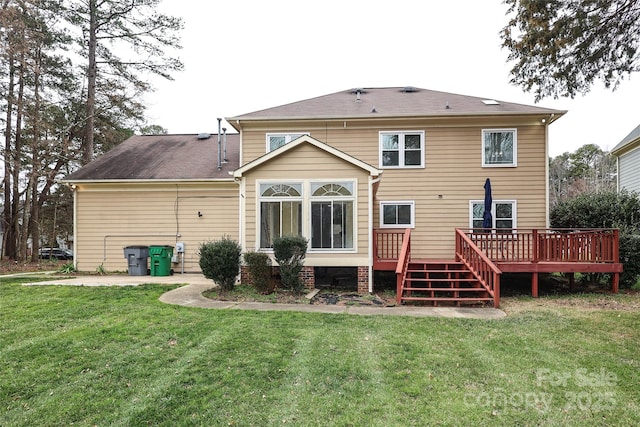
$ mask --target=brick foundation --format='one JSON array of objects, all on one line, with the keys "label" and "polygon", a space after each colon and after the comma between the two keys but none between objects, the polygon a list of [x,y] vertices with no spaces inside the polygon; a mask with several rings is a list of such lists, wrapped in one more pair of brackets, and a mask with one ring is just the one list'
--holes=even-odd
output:
[{"label": "brick foundation", "polygon": [[242,265],[240,269],[240,283],[244,285],[251,285],[252,283],[251,277],[250,277],[249,273],[248,268],[246,265]]},{"label": "brick foundation", "polygon": [[[314,289],[315,285],[315,278],[314,267],[304,266],[302,270],[299,274],[299,279],[304,283],[304,288],[309,289]],[[247,266],[242,264],[240,272],[240,279],[242,284],[248,285],[252,285],[252,282]],[[279,266],[272,266],[272,277],[277,277],[279,274]]]},{"label": "brick foundation", "polygon": [[309,289],[314,289],[315,285],[315,276],[314,267],[304,266],[302,270],[299,274],[299,279],[304,283],[304,288]]},{"label": "brick foundation", "polygon": [[358,278],[357,279],[357,290],[359,294],[369,294],[369,266],[359,266],[357,269]]}]

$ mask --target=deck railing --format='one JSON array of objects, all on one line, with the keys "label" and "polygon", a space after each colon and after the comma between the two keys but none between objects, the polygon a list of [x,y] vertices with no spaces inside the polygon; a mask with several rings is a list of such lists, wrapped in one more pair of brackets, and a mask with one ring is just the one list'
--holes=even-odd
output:
[{"label": "deck railing", "polygon": [[403,241],[405,234],[405,229],[373,229],[373,242],[374,262],[379,263],[390,262],[394,264],[399,260],[402,249]]},{"label": "deck railing", "polygon": [[396,293],[397,305],[401,304],[405,281],[411,256],[411,229],[405,229],[402,239],[402,244],[395,271],[396,275]]},{"label": "deck railing", "polygon": [[494,305],[497,309],[500,305],[500,278],[501,272],[495,264],[491,260],[463,230],[456,229],[456,260],[463,262],[494,300]]},{"label": "deck railing", "polygon": [[498,262],[572,262],[595,263],[619,263],[619,231],[615,229],[464,229],[459,231],[465,235],[492,260]]}]

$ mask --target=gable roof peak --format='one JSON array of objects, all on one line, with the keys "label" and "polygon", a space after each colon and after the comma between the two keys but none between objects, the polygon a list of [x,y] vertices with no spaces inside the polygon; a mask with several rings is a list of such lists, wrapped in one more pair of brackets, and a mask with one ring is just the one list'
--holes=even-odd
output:
[{"label": "gable roof peak", "polygon": [[514,115],[553,114],[557,117],[564,115],[565,111],[495,100],[490,97],[477,97],[425,89],[413,86],[402,87],[358,87],[274,107],[226,119],[237,128],[241,121],[349,119],[383,117],[393,118],[412,117],[445,117],[491,115]]}]

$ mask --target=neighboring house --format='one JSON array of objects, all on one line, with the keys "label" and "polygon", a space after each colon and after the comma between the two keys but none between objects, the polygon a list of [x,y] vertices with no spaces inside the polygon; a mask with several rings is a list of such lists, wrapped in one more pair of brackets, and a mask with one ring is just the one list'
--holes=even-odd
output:
[{"label": "neighboring house", "polygon": [[[484,184],[489,177],[492,188],[490,235],[510,235],[511,244],[517,241],[514,228],[545,229],[548,225],[548,126],[563,115],[565,111],[408,87],[352,89],[226,119],[239,133],[226,135],[226,150],[217,146],[218,135],[200,140],[194,135],[135,136],[63,180],[75,188],[75,261],[79,270],[91,271],[101,264],[108,270],[126,270],[123,246],[186,243],[184,271],[199,271],[198,246],[202,242],[227,235],[239,241],[245,251],[258,250],[270,253],[274,236],[299,233],[309,239],[304,276],[311,286],[315,277],[333,269],[352,272],[360,292],[374,291],[373,270],[394,270],[404,241],[410,247],[412,259],[449,260],[459,259],[456,227],[473,230],[483,227],[485,195]],[[229,163],[216,162],[221,149],[226,151]],[[444,264],[440,269],[449,270],[453,264]]]},{"label": "neighboring house", "polygon": [[617,158],[618,186],[619,191],[623,189],[630,191],[640,192],[640,124],[610,151]]}]

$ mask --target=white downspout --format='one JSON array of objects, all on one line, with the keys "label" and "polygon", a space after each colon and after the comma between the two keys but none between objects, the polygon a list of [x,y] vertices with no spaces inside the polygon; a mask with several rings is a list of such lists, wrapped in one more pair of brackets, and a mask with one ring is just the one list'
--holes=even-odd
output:
[{"label": "white downspout", "polygon": [[78,266],[78,253],[77,249],[78,245],[77,235],[78,237],[77,228],[78,223],[77,218],[77,194],[78,190],[76,185],[72,183],[73,199],[73,227],[74,249],[73,247],[74,261],[73,259],[74,268],[77,272]]},{"label": "white downspout", "polygon": [[550,122],[553,117],[552,115],[548,120],[543,120],[544,127],[545,131],[545,227],[548,228],[550,227],[550,209],[549,192],[550,188],[549,183],[549,150],[548,131]]},{"label": "white downspout", "polygon": [[373,186],[381,180],[382,176],[380,174],[377,178],[373,179],[371,175],[369,175],[368,200],[368,270],[369,270],[368,277],[369,282],[368,287],[369,293],[373,293],[373,255],[373,227],[373,199],[374,197]]},{"label": "white downspout", "polygon": [[247,251],[247,243],[245,239],[245,217],[246,201],[245,196],[246,190],[244,177],[238,182],[239,186],[239,193],[238,197],[239,201],[239,240],[244,251]]}]

